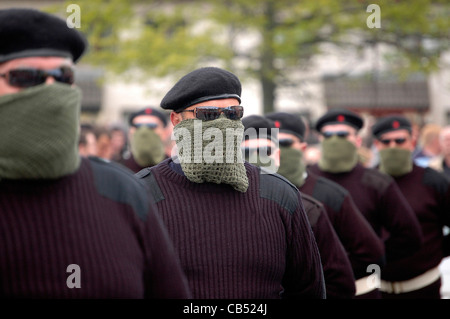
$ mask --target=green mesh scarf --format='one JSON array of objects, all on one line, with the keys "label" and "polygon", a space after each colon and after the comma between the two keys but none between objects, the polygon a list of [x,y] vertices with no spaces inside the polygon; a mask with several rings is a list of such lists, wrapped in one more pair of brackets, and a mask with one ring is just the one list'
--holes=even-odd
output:
[{"label": "green mesh scarf", "polygon": [[144,126],[137,129],[134,134],[130,142],[131,146],[131,151],[136,162],[142,167],[152,166],[157,164],[164,160],[165,155],[163,146],[162,142],[160,138],[153,130]]},{"label": "green mesh scarf", "polygon": [[248,188],[248,180],[240,146],[243,137],[244,127],[241,121],[231,120],[226,118],[222,115],[218,119],[210,121],[202,121],[195,119],[184,120],[174,127],[173,131],[176,142],[180,164],[185,175],[189,180],[195,183],[199,183],[210,182],[220,184],[228,184],[238,191],[242,192],[246,192]]},{"label": "green mesh scarf", "polygon": [[380,163],[379,170],[385,173],[395,177],[404,175],[412,171],[413,167],[412,152],[408,150],[399,148],[387,148],[379,151],[380,159]]},{"label": "green mesh scarf", "polygon": [[324,171],[332,173],[339,173],[348,172],[352,170],[358,163],[358,158],[357,149],[355,145],[346,139],[335,136],[325,139],[322,143],[322,154],[320,159],[318,163],[319,168]]},{"label": "green mesh scarf", "polygon": [[41,85],[26,89],[17,93],[0,96],[0,179],[54,179],[75,172],[80,164],[80,158],[78,152],[78,138],[81,91],[66,84],[55,83],[51,85]]}]

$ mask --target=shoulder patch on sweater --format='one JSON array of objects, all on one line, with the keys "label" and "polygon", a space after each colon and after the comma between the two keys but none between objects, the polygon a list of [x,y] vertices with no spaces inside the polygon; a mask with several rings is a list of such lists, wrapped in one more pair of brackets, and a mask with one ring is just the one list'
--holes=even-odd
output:
[{"label": "shoulder patch on sweater", "polygon": [[280,175],[264,172],[259,171],[260,181],[259,185],[260,191],[260,196],[263,198],[274,201],[289,212],[289,213],[293,214],[296,210],[299,204],[298,201],[298,189],[291,183],[286,179]]},{"label": "shoulder patch on sweater", "polygon": [[145,220],[147,216],[149,207],[149,199],[146,190],[145,185],[135,178],[132,173],[124,168],[119,164],[92,157],[88,157],[91,165],[97,191],[102,195],[108,198],[118,202],[130,205],[138,216],[142,219]]},{"label": "shoulder patch on sweater", "polygon": [[165,198],[154,176],[151,171],[151,168],[145,168],[135,174],[136,177],[141,180],[148,186],[149,190],[153,196],[154,202],[155,204],[165,199]]},{"label": "shoulder patch on sweater", "polygon": [[311,225],[311,228],[315,226],[322,213],[323,209],[323,205],[317,200],[311,196],[307,195],[308,194],[301,193],[304,208],[308,219]]},{"label": "shoulder patch on sweater", "polygon": [[342,205],[346,196],[348,196],[348,191],[344,188],[338,184],[323,177],[319,176],[316,183],[314,187],[312,196],[321,202],[325,204],[335,211],[337,212],[341,210]]},{"label": "shoulder patch on sweater", "polygon": [[423,181],[424,185],[430,186],[431,187],[437,192],[442,195],[445,194],[448,190],[449,186],[449,182],[442,174],[431,168],[427,167],[424,170]]},{"label": "shoulder patch on sweater", "polygon": [[366,168],[363,173],[361,182],[366,186],[368,186],[377,190],[380,190],[382,194],[383,193],[384,193],[389,186],[394,181],[392,177],[386,174],[382,173],[375,169],[371,168]]}]

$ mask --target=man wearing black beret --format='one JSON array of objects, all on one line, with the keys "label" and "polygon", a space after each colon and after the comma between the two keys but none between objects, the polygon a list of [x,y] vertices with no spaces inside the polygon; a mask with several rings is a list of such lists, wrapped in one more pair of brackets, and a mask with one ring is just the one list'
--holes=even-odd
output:
[{"label": "man wearing black beret", "polygon": [[318,249],[306,216],[298,190],[285,180],[271,174],[261,174],[260,168],[243,161],[240,147],[243,137],[244,127],[241,120],[244,111],[241,105],[241,85],[239,79],[229,71],[214,67],[206,67],[195,70],[181,78],[169,91],[161,102],[161,108],[171,110],[170,118],[174,126],[173,132],[179,156],[167,159],[155,166],[143,170],[136,174],[150,187],[157,202],[157,206],[174,242],[190,285],[194,298],[323,298],[325,294],[323,275]]},{"label": "man wearing black beret", "polygon": [[372,289],[367,284],[367,267],[372,264],[384,265],[384,245],[356,206],[349,192],[338,184],[328,179],[310,172],[306,172],[306,168],[303,157],[303,153],[306,147],[305,136],[306,127],[300,117],[286,112],[275,112],[266,115],[267,118],[271,119],[279,130],[280,160],[281,165],[278,170],[279,174],[285,177],[290,181],[303,193],[311,196],[322,203],[331,222],[349,257],[356,282],[356,296],[364,295]]},{"label": "man wearing black beret", "polygon": [[379,119],[372,127],[372,132],[375,138],[374,143],[380,155],[379,170],[393,177],[418,218],[424,237],[424,243],[421,249],[413,255],[389,263],[381,274],[381,289],[383,293],[383,298],[415,298],[425,298],[440,299],[441,280],[440,276],[439,265],[443,258],[449,255],[449,250],[444,248],[444,243],[449,241],[449,235],[444,238],[442,230],[444,226],[450,226],[450,184],[446,178],[438,172],[430,168],[423,168],[415,164],[412,158],[412,153],[414,146],[411,123],[404,116],[394,115]]},{"label": "man wearing black beret", "polygon": [[[384,241],[386,260],[386,264],[407,256],[411,255],[420,249],[422,242],[422,235],[419,223],[411,208],[393,179],[385,174],[381,173],[375,169],[364,167],[358,160],[357,149],[361,144],[361,137],[357,135],[363,124],[363,120],[357,113],[342,109],[332,109],[319,118],[316,124],[316,129],[321,135],[321,157],[318,163],[308,167],[311,172],[329,179],[339,184],[348,190],[360,211],[371,225],[377,235]],[[362,298],[381,298],[380,290],[376,289],[364,295],[358,296]],[[389,232],[389,236],[386,240],[385,231]]]},{"label": "man wearing black beret", "polygon": [[244,126],[244,139],[241,145],[245,160],[252,164],[262,167],[274,173],[276,173],[280,164],[278,141],[278,129],[275,128],[274,123],[270,120],[258,115],[251,115],[243,118],[242,122]]},{"label": "man wearing black beret", "polygon": [[170,155],[165,154],[165,144],[170,138],[170,132],[167,126],[168,118],[167,114],[155,108],[150,107],[146,107],[131,114],[129,118],[129,129],[128,138],[130,142],[130,151],[124,159],[118,162],[136,173],[146,167],[150,167],[159,163]]},{"label": "man wearing black beret", "polygon": [[32,9],[0,9],[0,230],[2,236],[0,254],[0,290],[3,298],[48,298],[188,298],[190,293],[171,242],[155,208],[146,191],[130,172],[123,168],[96,158],[81,158],[78,152],[79,119],[81,92],[74,84],[74,64],[84,52],[87,44],[83,36],[74,29],[68,28],[65,21],[51,15]]},{"label": "man wearing black beret", "polygon": [[[354,297],[355,293],[355,285],[352,268],[347,254],[331,224],[323,204],[307,194],[301,193],[302,200],[304,205],[307,216],[313,231],[320,254],[323,268],[326,290],[326,299],[349,299]],[[243,118],[243,122],[245,129],[244,139],[241,145],[246,156],[246,160],[255,165],[263,167],[263,171],[267,174],[275,173],[280,163],[278,143],[278,128],[275,127],[275,122],[265,117],[258,115],[251,115]]]}]

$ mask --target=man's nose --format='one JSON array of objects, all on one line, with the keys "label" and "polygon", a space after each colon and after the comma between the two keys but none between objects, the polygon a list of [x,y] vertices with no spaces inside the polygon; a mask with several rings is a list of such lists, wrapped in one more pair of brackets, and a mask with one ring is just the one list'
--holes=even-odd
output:
[{"label": "man's nose", "polygon": [[45,83],[48,84],[53,84],[55,81],[55,79],[51,76],[47,76]]}]

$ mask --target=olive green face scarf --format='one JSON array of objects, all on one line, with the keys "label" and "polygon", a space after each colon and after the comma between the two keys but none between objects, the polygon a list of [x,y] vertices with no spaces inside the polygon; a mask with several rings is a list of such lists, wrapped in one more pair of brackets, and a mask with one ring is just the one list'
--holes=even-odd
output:
[{"label": "olive green face scarf", "polygon": [[155,165],[159,163],[163,160],[165,156],[164,152],[164,148],[160,138],[153,130],[147,127],[143,126],[136,130],[130,142],[131,146],[131,151],[136,162],[142,167],[146,167]]},{"label": "olive green face scarf", "polygon": [[190,119],[184,120],[174,127],[173,131],[178,151],[178,158],[185,176],[191,181],[195,183],[199,183],[210,182],[220,184],[229,184],[235,189],[241,192],[246,192],[248,187],[248,180],[240,147],[244,131],[244,127],[241,121],[231,120],[225,118],[222,114],[218,119],[210,121],[202,121],[195,119]]},{"label": "olive green face scarf", "polygon": [[303,160],[303,153],[300,151],[291,147],[280,147],[280,166],[278,170],[278,173],[286,178],[297,187],[301,187],[305,181],[305,176],[306,166]]},{"label": "olive green face scarf", "polygon": [[395,177],[404,175],[412,171],[413,166],[412,155],[411,151],[399,148],[387,148],[379,151],[380,159],[380,163],[379,170],[385,173]]},{"label": "olive green face scarf", "polygon": [[78,152],[78,138],[81,91],[66,84],[55,83],[50,85],[41,85],[23,90],[18,93],[0,96],[0,179],[54,179],[75,172],[80,164],[80,158]]},{"label": "olive green face scarf", "polygon": [[355,145],[349,141],[340,137],[335,136],[325,139],[322,143],[322,154],[320,159],[318,163],[319,168],[324,171],[332,173],[338,173],[349,172],[357,165],[358,161],[358,157],[357,150]]}]

